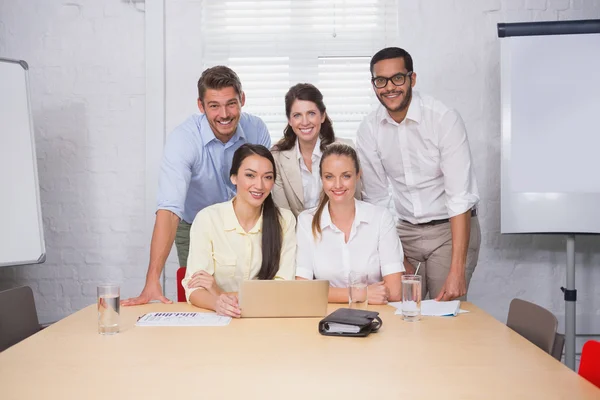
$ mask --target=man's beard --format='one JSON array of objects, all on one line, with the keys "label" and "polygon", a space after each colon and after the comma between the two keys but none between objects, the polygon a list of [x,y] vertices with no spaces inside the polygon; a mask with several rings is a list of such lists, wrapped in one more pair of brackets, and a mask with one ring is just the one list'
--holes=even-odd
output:
[{"label": "man's beard", "polygon": [[410,85],[406,92],[404,99],[399,106],[395,108],[391,108],[387,106],[383,100],[381,95],[379,93],[377,96],[378,99],[383,106],[390,112],[396,112],[403,111],[408,108],[412,98],[412,88]]}]

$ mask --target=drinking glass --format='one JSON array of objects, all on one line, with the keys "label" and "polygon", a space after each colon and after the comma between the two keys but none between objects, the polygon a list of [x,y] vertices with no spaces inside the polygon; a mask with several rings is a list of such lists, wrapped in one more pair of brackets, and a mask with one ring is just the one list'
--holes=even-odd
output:
[{"label": "drinking glass", "polygon": [[119,332],[120,306],[120,289],[118,285],[107,284],[109,285],[98,285],[97,290],[98,326],[98,333],[105,335],[111,335]]},{"label": "drinking glass", "polygon": [[348,281],[349,299],[349,308],[358,309],[367,309],[368,303],[368,295],[367,291],[368,283],[368,277],[366,273],[356,272],[353,271],[349,273]]},{"label": "drinking glass", "polygon": [[421,276],[417,275],[402,275],[402,314],[405,321],[416,321],[420,320],[421,316]]}]

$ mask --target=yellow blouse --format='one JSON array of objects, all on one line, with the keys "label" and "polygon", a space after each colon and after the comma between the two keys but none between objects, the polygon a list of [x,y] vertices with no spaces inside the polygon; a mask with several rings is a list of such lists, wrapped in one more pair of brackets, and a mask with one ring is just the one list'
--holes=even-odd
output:
[{"label": "yellow blouse", "polygon": [[[186,275],[182,282],[188,302],[192,292],[199,288],[188,288],[187,284],[195,272],[203,270],[214,276],[217,285],[226,292],[234,292],[238,290],[238,279],[242,277],[247,280],[255,279],[260,270],[262,259],[261,243],[262,237],[262,213],[255,226],[246,233],[237,220],[232,201],[216,204],[205,208],[196,215],[190,231],[190,245]],[[280,261],[280,266],[275,278],[288,280],[295,279],[296,236],[295,231],[296,221],[292,211],[280,208],[283,237]]]}]

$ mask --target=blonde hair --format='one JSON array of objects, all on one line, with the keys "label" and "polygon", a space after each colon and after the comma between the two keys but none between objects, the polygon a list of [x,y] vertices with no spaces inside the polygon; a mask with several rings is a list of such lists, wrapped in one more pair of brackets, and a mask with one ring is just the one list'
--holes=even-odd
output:
[{"label": "blonde hair", "polygon": [[[354,163],[356,175],[360,172],[360,163],[355,149],[348,145],[343,143],[335,142],[326,147],[322,155],[319,166],[319,172],[322,177],[322,169],[323,163],[326,158],[333,155],[350,157]],[[329,200],[329,199],[325,192],[322,190],[320,195],[320,199],[312,221],[312,233],[315,240],[320,237],[322,232],[320,224],[323,211]]]}]

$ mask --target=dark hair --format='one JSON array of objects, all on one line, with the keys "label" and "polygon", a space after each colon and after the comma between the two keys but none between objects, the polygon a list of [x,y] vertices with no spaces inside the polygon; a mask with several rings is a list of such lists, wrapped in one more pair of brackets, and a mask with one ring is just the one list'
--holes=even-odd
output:
[{"label": "dark hair", "polygon": [[[307,83],[298,83],[289,89],[285,96],[285,105],[286,115],[289,120],[293,103],[297,100],[309,101],[315,103],[321,114],[326,114],[326,108],[323,99],[323,95],[314,85]],[[330,117],[326,115],[325,119],[320,128],[319,136],[321,140],[320,147],[322,152],[327,146],[335,141],[335,135]],[[274,147],[273,145],[273,150],[280,151],[288,150],[294,147],[296,139],[296,135],[289,123],[284,130],[284,135]]]},{"label": "dark hair", "polygon": [[207,89],[219,90],[228,87],[233,87],[240,98],[242,93],[242,86],[238,76],[231,68],[224,66],[214,66],[203,71],[201,76],[198,81],[197,88],[198,86],[198,99],[202,102]]},{"label": "dark hair", "polygon": [[[324,151],[321,158],[319,168],[320,175],[322,176],[323,171],[322,170],[323,163],[326,158],[332,155],[345,156],[351,158],[354,163],[356,175],[360,172],[360,163],[355,149],[349,145],[337,142],[328,146]],[[322,234],[320,223],[322,213],[329,200],[329,199],[323,189],[321,192],[319,203],[315,212],[312,223],[312,232],[315,239]]]},{"label": "dark hair", "polygon": [[[270,280],[274,278],[279,268],[283,235],[280,221],[281,215],[279,209],[275,204],[271,192],[263,202],[262,211],[263,220],[262,225],[262,241],[261,245],[262,255],[262,262],[258,277],[259,280]],[[239,169],[244,159],[250,156],[255,155],[266,158],[271,162],[273,169],[273,182],[276,178],[276,168],[274,159],[270,151],[264,145],[252,144],[246,143],[236,150],[233,156],[232,165],[230,172],[230,176],[237,175]]]},{"label": "dark hair", "polygon": [[408,72],[413,71],[413,62],[412,58],[408,52],[401,48],[395,47],[389,47],[381,50],[376,53],[372,58],[370,62],[370,70],[372,77],[375,64],[380,61],[388,59],[403,58],[405,66]]}]

